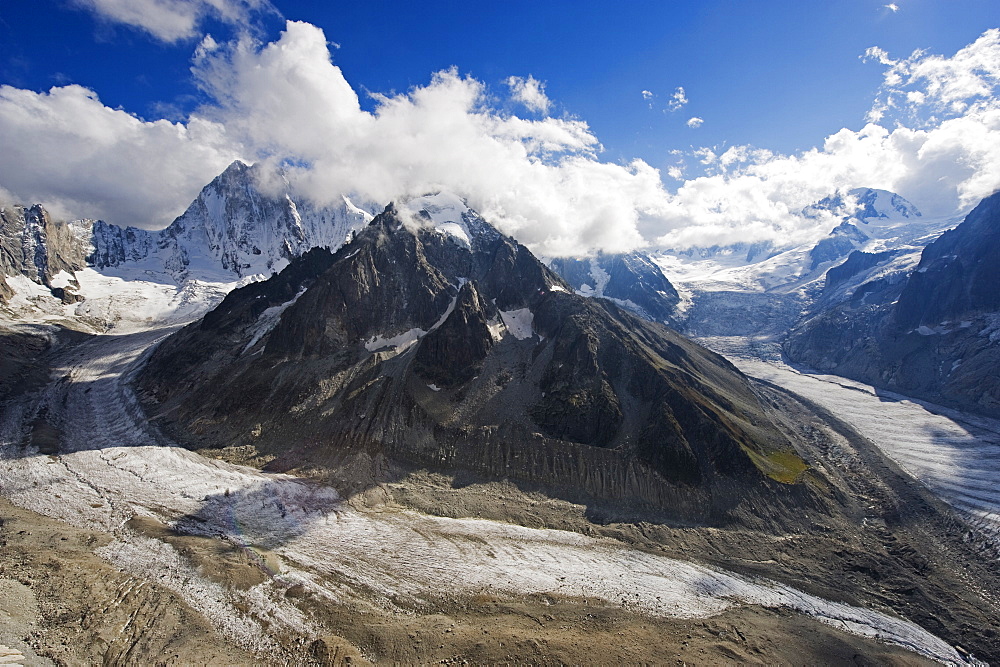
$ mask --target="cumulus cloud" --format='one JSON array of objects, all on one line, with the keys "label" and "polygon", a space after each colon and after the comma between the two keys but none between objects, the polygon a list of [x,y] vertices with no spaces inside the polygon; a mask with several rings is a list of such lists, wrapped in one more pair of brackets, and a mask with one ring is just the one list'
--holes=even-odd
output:
[{"label": "cumulus cloud", "polygon": [[687,180],[670,199],[670,211],[662,220],[664,232],[654,243],[675,247],[732,243],[738,241],[772,241],[777,245],[813,239],[829,232],[832,220],[800,217],[800,210],[832,192],[857,187],[875,187],[897,192],[917,205],[927,216],[958,216],[1000,187],[1000,30],[990,30],[951,57],[917,51],[906,58],[894,58],[877,46],[866,51],[865,59],[885,67],[883,85],[867,124],[859,130],[840,129],[816,148],[793,155],[782,155],[750,146],[708,147],[690,151],[690,159],[705,171],[705,175]]},{"label": "cumulus cloud", "polygon": [[221,44],[203,39],[191,70],[209,102],[183,122],[147,122],[101,104],[94,92],[72,85],[41,93],[0,87],[0,144],[6,148],[0,167],[0,183],[24,202],[57,202],[75,215],[101,216],[113,222],[162,226],[234,157],[283,168],[297,189],[318,202],[334,202],[342,192],[379,203],[442,189],[458,193],[506,232],[546,255],[579,254],[594,250],[623,251],[653,244],[674,247],[768,240],[780,245],[826,235],[836,221],[799,216],[800,210],[837,190],[868,186],[897,191],[929,215],[952,215],[1000,187],[1000,112],[995,93],[994,30],[950,58],[920,54],[897,60],[879,48],[868,56],[887,70],[883,94],[895,107],[926,111],[925,123],[868,124],[859,130],[841,129],[812,150],[787,156],[750,146],[707,147],[687,152],[688,164],[673,150],[665,176],[682,180],[674,193],[667,190],[660,172],[641,160],[618,164],[601,161],[599,141],[584,121],[567,118],[526,119],[497,108],[483,83],[450,69],[433,74],[427,84],[399,94],[374,96],[374,109],[368,112],[332,58],[323,30],[305,23],[289,22],[278,40],[264,45],[247,38]]},{"label": "cumulus cloud", "polygon": [[519,102],[532,111],[544,114],[548,112],[551,103],[544,91],[544,83],[537,80],[530,74],[527,78],[511,76],[505,81],[511,90],[511,95],[514,100]]},{"label": "cumulus cloud", "polygon": [[690,128],[695,129],[700,127],[704,122],[703,118],[697,117],[691,117],[685,124]]},{"label": "cumulus cloud", "polygon": [[899,6],[894,3],[892,3],[884,5],[884,8],[889,10],[894,13],[898,12],[900,8]]},{"label": "cumulus cloud", "polygon": [[679,110],[689,102],[683,87],[677,87],[668,102],[667,109],[672,112]]},{"label": "cumulus cloud", "polygon": [[125,224],[162,226],[178,215],[199,190],[237,155],[223,126],[199,117],[182,124],[161,120],[145,122],[127,113],[104,106],[95,92],[74,84],[39,93],[0,85],[0,143],[4,148],[4,159],[0,161],[0,183],[22,203],[44,202],[59,217],[98,217]]},{"label": "cumulus cloud", "polygon": [[113,23],[121,23],[146,32],[155,38],[165,42],[174,42],[193,37],[198,34],[199,25],[209,17],[237,26],[246,25],[252,15],[264,11],[275,11],[269,0],[73,0],[75,4],[89,10],[103,20]]},{"label": "cumulus cloud", "polygon": [[651,91],[647,90],[642,90],[641,93],[643,97],[644,100],[651,100],[654,96],[654,95]]},{"label": "cumulus cloud", "polygon": [[929,55],[919,49],[907,58],[894,60],[882,49],[873,46],[866,51],[865,57],[886,66],[882,88],[867,119],[877,122],[886,119],[926,126],[935,125],[943,118],[950,118],[977,113],[997,106],[997,94],[1000,87],[1000,29],[992,29],[985,32],[973,43],[961,49],[952,57]]}]

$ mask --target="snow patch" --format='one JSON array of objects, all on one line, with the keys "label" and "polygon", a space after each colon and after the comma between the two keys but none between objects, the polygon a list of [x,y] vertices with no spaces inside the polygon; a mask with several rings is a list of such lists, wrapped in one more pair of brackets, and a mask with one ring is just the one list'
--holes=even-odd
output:
[{"label": "snow patch", "polygon": [[277,306],[270,307],[263,311],[252,328],[252,336],[250,342],[246,345],[241,353],[241,356],[254,347],[261,338],[272,331],[279,321],[281,316],[285,310],[296,302],[305,292],[307,288],[302,288],[292,299]]},{"label": "snow patch", "polygon": [[381,349],[388,348],[394,348],[400,353],[417,342],[422,336],[426,335],[427,332],[419,328],[412,328],[404,332],[395,336],[387,338],[380,335],[373,336],[370,340],[365,343],[365,348],[370,352],[374,352]]},{"label": "snow patch", "polygon": [[605,288],[610,280],[610,275],[600,266],[596,257],[590,257],[590,275],[595,281],[595,285],[593,289],[594,295],[599,297],[604,295]]},{"label": "snow patch", "polygon": [[[394,348],[397,353],[403,352],[428,333],[437,329],[443,324],[455,309],[457,303],[458,293],[452,298],[446,310],[432,326],[426,331],[421,328],[414,328],[392,337],[385,337],[381,335],[374,336],[364,344],[369,353],[386,348]],[[458,278],[458,291],[466,284],[468,278]]]},{"label": "snow patch", "polygon": [[420,227],[429,226],[439,232],[452,238],[461,245],[467,248],[471,247],[472,232],[466,218],[471,214],[471,210],[461,198],[449,192],[440,193],[416,197],[405,201],[399,209],[405,222]]},{"label": "snow patch", "polygon": [[500,311],[501,318],[508,331],[518,340],[524,340],[532,337],[535,333],[533,329],[533,312],[528,308],[524,308],[508,311]]}]

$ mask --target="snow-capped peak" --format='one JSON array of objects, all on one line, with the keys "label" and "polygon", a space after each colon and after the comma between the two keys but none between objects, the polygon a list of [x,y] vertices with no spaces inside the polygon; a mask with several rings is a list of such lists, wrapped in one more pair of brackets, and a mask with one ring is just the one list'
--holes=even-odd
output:
[{"label": "snow-capped peak", "polygon": [[854,217],[867,223],[872,219],[886,219],[895,221],[921,217],[920,211],[911,203],[899,195],[888,191],[870,188],[859,188],[848,191],[847,195],[853,198],[857,207]]},{"label": "snow-capped peak", "polygon": [[468,206],[464,199],[450,192],[438,192],[408,199],[402,202],[399,210],[407,221],[419,227],[430,227],[441,233],[451,237],[462,246],[471,247],[472,239],[488,226],[477,213]]},{"label": "snow-capped peak", "polygon": [[884,190],[872,188],[857,188],[827,197],[806,208],[802,213],[807,216],[814,216],[820,211],[828,211],[840,216],[845,220],[852,220],[867,224],[882,222],[901,222],[922,216],[920,211],[909,201],[897,194]]}]

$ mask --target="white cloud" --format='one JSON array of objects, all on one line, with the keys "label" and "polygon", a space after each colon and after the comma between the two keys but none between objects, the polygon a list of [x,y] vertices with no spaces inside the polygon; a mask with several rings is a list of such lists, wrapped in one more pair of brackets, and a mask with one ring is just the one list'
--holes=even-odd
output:
[{"label": "white cloud", "polygon": [[894,3],[892,3],[884,5],[884,8],[889,10],[894,13],[898,12],[900,8],[899,6]]},{"label": "white cloud", "polygon": [[668,102],[667,109],[672,112],[680,109],[689,102],[683,87],[677,87],[675,91]]},{"label": "white cloud", "polygon": [[654,95],[651,91],[647,90],[642,90],[641,93],[643,97],[643,99],[648,101],[652,99]]},{"label": "white cloud", "polygon": [[551,103],[544,91],[544,83],[537,80],[530,74],[527,78],[511,76],[505,81],[511,90],[512,99],[521,103],[529,110],[544,114],[548,112]]},{"label": "white cloud", "polygon": [[703,119],[699,117],[692,117],[685,123],[688,127],[693,129],[698,128],[704,123]]},{"label": "white cloud", "polygon": [[919,49],[906,59],[892,60],[884,50],[874,47],[866,50],[866,57],[876,60],[887,67],[881,91],[869,116],[869,120],[880,120],[887,114],[894,116],[895,120],[923,126],[935,125],[943,118],[951,118],[971,114],[997,106],[997,95],[1000,90],[1000,29],[992,29],[985,32],[973,43],[961,49],[952,57],[929,55]]},{"label": "white cloud", "polygon": [[893,98],[890,111],[926,111],[924,124],[867,125],[859,130],[843,129],[826,138],[820,147],[793,155],[781,155],[747,145],[689,150],[689,166],[672,150],[666,176],[679,180],[689,171],[705,174],[682,182],[675,194],[666,191],[659,171],[639,159],[626,164],[601,163],[599,142],[584,121],[556,118],[526,119],[495,109],[484,85],[451,69],[436,73],[428,84],[401,94],[375,97],[375,110],[368,112],[331,58],[324,32],[310,24],[290,22],[277,42],[261,45],[247,39],[222,45],[204,40],[198,48],[193,73],[211,102],[183,123],[147,122],[101,104],[94,93],[74,85],[39,93],[0,86],[0,184],[24,202],[55,203],[71,214],[103,217],[112,222],[150,226],[167,224],[234,157],[286,165],[296,186],[321,202],[350,192],[380,203],[441,188],[455,191],[505,231],[544,255],[573,254],[595,249],[622,251],[654,243],[677,247],[768,240],[781,244],[827,234],[834,221],[800,217],[799,210],[839,189],[867,186],[895,190],[929,214],[952,214],[1000,187],[1000,109],[996,97],[995,30],[950,58],[920,54],[896,61],[880,49],[869,54],[886,68],[885,96]]},{"label": "white cloud", "polygon": [[0,162],[0,183],[23,203],[43,202],[59,216],[104,218],[114,222],[144,226],[163,226],[180,213],[201,188],[237,156],[223,126],[197,117],[184,124],[160,120],[147,123],[127,113],[104,106],[94,92],[75,84],[40,93],[0,85],[0,143],[5,157]]},{"label": "white cloud", "polygon": [[203,56],[193,67],[202,89],[218,102],[200,113],[224,125],[233,137],[256,150],[255,157],[271,163],[292,162],[289,174],[298,188],[317,199],[335,199],[339,192],[351,192],[378,202],[446,187],[468,198],[471,204],[518,238],[547,254],[578,252],[595,247],[623,250],[643,243],[638,227],[656,199],[666,199],[657,171],[639,161],[627,165],[603,164],[594,157],[601,146],[583,121],[550,118],[527,120],[490,109],[484,84],[450,70],[436,73],[429,84],[395,96],[378,96],[375,112],[365,112],[339,68],[332,64],[324,33],[313,25],[289,22],[279,41],[261,47],[248,40]]},{"label": "white cloud", "polygon": [[121,23],[139,29],[164,42],[174,42],[193,37],[198,34],[198,27],[206,18],[212,17],[235,26],[245,26],[254,13],[274,10],[269,0],[72,0],[79,6],[90,10],[101,19],[114,23]]}]

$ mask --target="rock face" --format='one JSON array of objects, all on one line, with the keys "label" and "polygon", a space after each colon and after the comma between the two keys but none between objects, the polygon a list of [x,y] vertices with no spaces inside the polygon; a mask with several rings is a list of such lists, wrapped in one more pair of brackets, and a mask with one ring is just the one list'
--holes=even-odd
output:
[{"label": "rock face", "polygon": [[611,254],[601,253],[589,258],[556,258],[549,260],[548,265],[574,288],[580,295],[608,299],[646,319],[672,325],[675,320],[677,306],[680,300],[678,293],[659,267],[649,257],[637,252],[623,254]]},{"label": "rock face", "polygon": [[[191,277],[230,281],[252,275],[270,275],[312,247],[338,248],[348,237],[369,222],[373,215],[342,197],[341,202],[331,206],[318,206],[304,199],[293,200],[293,190],[280,174],[267,174],[237,161],[203,189],[184,214],[160,232],[111,225],[99,220],[56,221],[40,206],[7,206],[0,209],[0,276],[23,276],[50,289],[67,303],[82,297],[73,292],[74,285],[53,287],[50,281],[63,270],[70,274],[88,267],[98,271],[142,265],[142,269],[166,273],[179,283]],[[0,277],[0,299],[8,299],[13,293],[7,282]]]},{"label": "rock face", "polygon": [[[86,245],[81,242],[79,226],[55,220],[39,205],[28,207],[15,205],[0,207],[0,276],[24,276],[35,282],[50,288],[57,297],[72,300],[70,288],[53,288],[51,282],[62,270],[71,273],[86,266]],[[5,302],[14,294],[5,279],[0,278],[0,300]]]},{"label": "rock face", "polygon": [[280,174],[266,174],[237,161],[206,186],[186,211],[158,235],[156,246],[167,255],[165,262],[173,271],[184,271],[193,265],[218,267],[239,277],[257,274],[269,275],[284,266],[287,261],[314,247],[338,248],[348,236],[371,220],[372,215],[343,197],[340,204],[325,207],[317,206],[297,196]]},{"label": "rock face", "polygon": [[[916,269],[903,279],[882,278],[860,285],[847,300],[812,317],[793,330],[785,344],[786,353],[796,361],[910,395],[992,415],[1000,415],[1000,194],[984,199],[955,230],[946,232],[925,248]],[[847,265],[874,262],[876,258],[853,255],[843,268],[845,275],[855,270]]]},{"label": "rock face", "polygon": [[85,266],[86,253],[76,237],[76,228],[62,221],[54,221],[41,206],[24,207],[15,205],[0,208],[0,270],[5,275],[23,275],[46,286],[61,270],[71,272]]},{"label": "rock face", "polygon": [[160,344],[138,380],[149,413],[177,438],[193,446],[246,445],[276,458],[274,469],[319,465],[366,470],[337,485],[376,483],[400,468],[424,467],[494,479],[506,478],[580,499],[625,500],[688,520],[725,521],[731,508],[750,497],[807,498],[812,487],[799,475],[805,467],[782,432],[775,427],[747,379],[723,359],[660,325],[639,319],[606,300],[582,298],[520,244],[496,231],[474,212],[439,195],[388,208],[337,253],[313,249],[271,279],[232,291],[216,309]]}]

